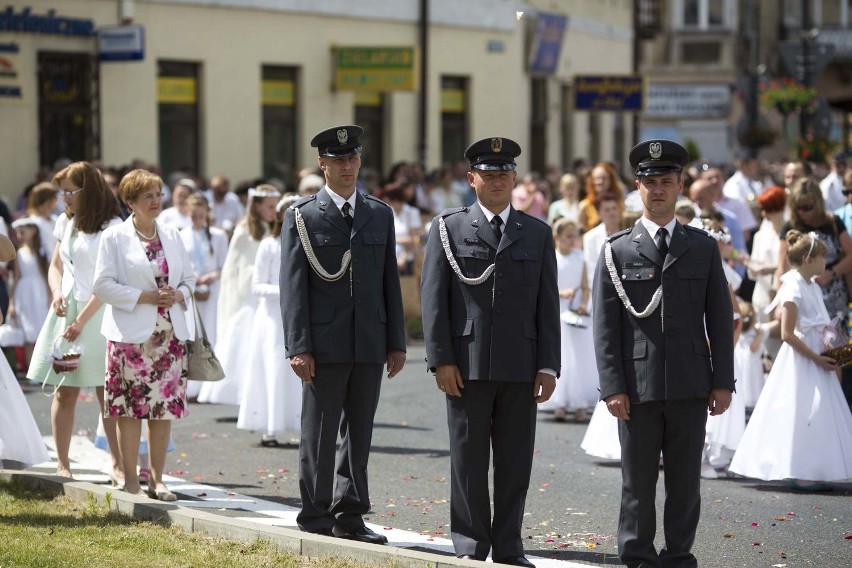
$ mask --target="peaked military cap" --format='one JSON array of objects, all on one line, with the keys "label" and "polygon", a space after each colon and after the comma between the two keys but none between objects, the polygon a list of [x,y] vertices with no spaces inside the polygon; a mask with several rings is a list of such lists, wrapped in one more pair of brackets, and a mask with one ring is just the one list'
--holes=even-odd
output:
[{"label": "peaked military cap", "polygon": [[507,138],[492,137],[483,139],[473,143],[465,151],[465,157],[470,163],[470,169],[489,170],[513,170],[517,167],[514,160],[521,152],[521,147],[514,141]]},{"label": "peaked military cap", "polygon": [[356,125],[345,125],[330,128],[323,131],[314,136],[310,143],[312,147],[317,147],[319,155],[330,157],[345,157],[360,153],[362,149],[360,137],[364,136],[364,129]]},{"label": "peaked military cap", "polygon": [[689,161],[689,155],[685,148],[675,142],[667,140],[649,140],[638,144],[630,151],[629,160],[636,176],[662,175],[667,173],[680,172]]}]

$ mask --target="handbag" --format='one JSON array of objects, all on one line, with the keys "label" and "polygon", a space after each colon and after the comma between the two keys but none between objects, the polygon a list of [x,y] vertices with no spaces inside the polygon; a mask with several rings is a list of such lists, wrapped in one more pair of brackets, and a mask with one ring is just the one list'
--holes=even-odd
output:
[{"label": "handbag", "polygon": [[571,326],[584,328],[588,326],[588,324],[584,316],[580,314],[573,310],[568,309],[560,314],[560,319],[565,323]]},{"label": "handbag", "polygon": [[209,341],[202,321],[200,317],[196,303],[192,301],[196,327],[196,340],[187,342],[188,356],[187,375],[189,380],[212,382],[222,380],[225,376],[224,370],[219,362]]},{"label": "handbag", "polygon": [[18,323],[16,318],[11,318],[0,326],[0,347],[16,347],[24,345],[25,339],[23,330]]},{"label": "handbag", "polygon": [[205,301],[209,299],[211,294],[209,286],[201,285],[197,286],[193,294],[194,298],[199,301]]}]

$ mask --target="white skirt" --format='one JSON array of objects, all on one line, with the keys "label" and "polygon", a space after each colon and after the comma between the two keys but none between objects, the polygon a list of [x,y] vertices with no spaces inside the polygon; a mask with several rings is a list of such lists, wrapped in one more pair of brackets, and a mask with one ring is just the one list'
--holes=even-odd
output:
[{"label": "white skirt", "polygon": [[49,456],[40,431],[29,408],[28,403],[5,357],[0,357],[0,461],[9,460],[23,463],[26,467],[49,461]]},{"label": "white skirt", "polygon": [[723,414],[716,416],[708,416],[706,427],[705,450],[705,459],[714,467],[723,467],[729,464],[742,438],[746,426],[744,397],[738,392],[733,392],[730,406]]},{"label": "white skirt", "polygon": [[292,369],[284,353],[284,340],[283,327],[278,296],[260,298],[254,320],[248,347],[249,351],[245,359],[247,370],[243,386],[237,428],[257,431],[270,435],[284,431],[300,432],[302,396],[302,382]]},{"label": "white skirt", "polygon": [[589,455],[607,460],[621,460],[621,450],[618,429],[618,419],[609,412],[604,401],[599,401],[595,407],[592,416],[581,444],[581,448]]},{"label": "white skirt", "polygon": [[[248,371],[246,363],[246,335],[248,330],[252,330],[255,311],[255,304],[242,306],[222,328],[223,330],[215,345],[215,353],[223,368],[225,375],[224,379],[214,382],[204,382],[198,394],[198,402],[220,404],[239,405],[241,401],[243,385]],[[283,342],[278,348],[283,349]]]},{"label": "white skirt", "polygon": [[[594,341],[591,327],[577,327],[561,322],[561,372],[554,392],[550,399],[542,405],[542,410],[561,408],[572,409],[585,409],[593,407],[599,399],[599,377],[594,356]],[[582,316],[590,324],[590,316]]]},{"label": "white skirt", "polygon": [[[852,416],[835,373],[824,369],[797,353],[786,342],[781,348],[728,470],[747,477],[768,480],[796,479],[818,481],[838,481],[852,478]],[[814,332],[805,336],[803,341],[817,353],[821,350],[822,333]]]}]

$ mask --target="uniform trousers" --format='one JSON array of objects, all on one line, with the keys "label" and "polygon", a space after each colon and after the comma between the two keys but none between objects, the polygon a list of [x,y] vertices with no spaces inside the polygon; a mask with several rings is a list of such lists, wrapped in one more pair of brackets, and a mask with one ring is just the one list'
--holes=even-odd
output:
[{"label": "uniform trousers", "polygon": [[[706,399],[687,399],[672,401],[659,401],[631,404],[629,421],[619,420],[619,434],[622,451],[622,497],[618,533],[619,559],[630,568],[697,567],[697,561],[690,551],[694,541],[700,514],[700,472],[708,411]],[[657,554],[654,545],[656,526],[655,498],[661,452],[662,452],[665,490],[664,519],[665,548]]]},{"label": "uniform trousers", "polygon": [[[317,364],[313,381],[303,386],[300,451],[299,483],[302,506],[297,518],[297,524],[303,531],[312,532],[336,527],[340,531],[349,532],[364,525],[362,515],[370,511],[367,470],[375,414],[379,398],[383,366],[379,364],[355,363]],[[334,456],[339,432],[341,439],[340,447]]]},{"label": "uniform trousers", "polygon": [[[483,559],[492,551],[492,559],[524,555],[521,531],[525,504],[532,466],[536,421],[536,406],[533,396],[533,384],[528,382],[465,381],[460,397],[447,396],[447,404],[451,457],[451,536],[457,556],[470,555]],[[493,451],[494,487],[494,516],[492,522],[489,492],[490,451]]]}]

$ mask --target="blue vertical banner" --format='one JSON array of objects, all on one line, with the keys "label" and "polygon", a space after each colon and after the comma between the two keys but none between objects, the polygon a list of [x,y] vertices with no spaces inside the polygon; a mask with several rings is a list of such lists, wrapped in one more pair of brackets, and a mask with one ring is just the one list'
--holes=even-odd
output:
[{"label": "blue vertical banner", "polygon": [[534,73],[553,74],[558,64],[565,30],[567,26],[568,17],[564,15],[545,13],[538,14],[529,56],[528,71]]}]

